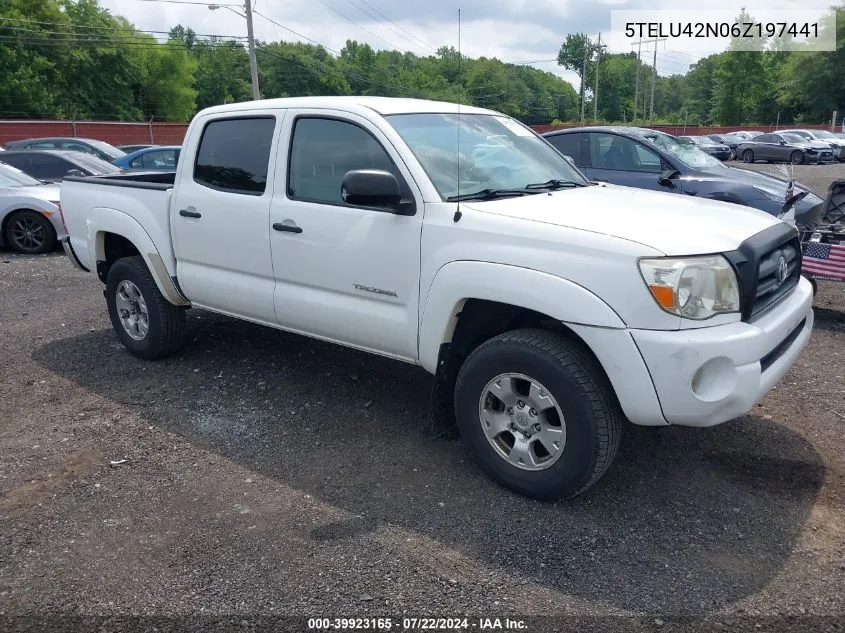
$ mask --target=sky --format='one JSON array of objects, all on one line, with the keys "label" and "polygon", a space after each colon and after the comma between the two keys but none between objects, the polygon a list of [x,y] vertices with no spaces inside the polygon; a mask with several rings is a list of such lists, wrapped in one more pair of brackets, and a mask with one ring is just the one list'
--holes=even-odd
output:
[{"label": "sky", "polygon": [[[349,38],[365,42],[378,49],[397,49],[427,56],[443,45],[458,47],[458,8],[461,12],[460,46],[463,54],[470,57],[494,57],[507,62],[526,63],[556,74],[578,87],[577,75],[556,65],[557,52],[567,33],[584,32],[594,37],[603,31],[605,40],[611,28],[611,10],[677,9],[679,3],[669,0],[420,0],[416,2],[392,0],[254,0],[254,27],[256,38],[263,41],[296,40],[295,36],[267,20],[263,15],[331,49],[339,51]],[[202,3],[208,0],[175,0],[100,0],[101,6],[128,19],[139,29],[165,31],[179,23],[199,33],[242,36],[246,34],[246,20],[225,9],[211,10]],[[682,50],[667,43],[658,45],[657,66],[661,74],[683,73],[696,59],[721,49]],[[767,0],[759,5],[767,10],[828,9],[830,0]],[[707,9],[739,10],[737,3],[729,0],[708,0]],[[653,58],[653,45],[643,46],[643,55],[650,62]],[[222,3],[241,4],[243,0],[218,0]],[[754,16],[754,5],[747,5],[745,9]]]}]

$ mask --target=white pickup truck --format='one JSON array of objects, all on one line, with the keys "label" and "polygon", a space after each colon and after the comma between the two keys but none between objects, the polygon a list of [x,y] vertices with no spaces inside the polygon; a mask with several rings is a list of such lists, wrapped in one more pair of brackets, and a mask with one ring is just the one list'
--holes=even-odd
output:
[{"label": "white pickup truck", "polygon": [[230,104],[202,110],[189,124],[176,174],[141,174],[65,179],[61,189],[66,254],[82,269],[95,272],[104,284],[109,315],[119,339],[134,355],[151,360],[174,352],[185,339],[185,309],[198,307],[419,365],[434,375],[433,410],[452,414],[471,453],[495,481],[539,500],[568,498],[587,490],[606,471],[617,449],[622,424],[710,426],[744,415],[782,377],[807,343],[813,324],[811,285],[800,274],[801,255],[795,229],[766,213],[736,205],[590,182],[546,141],[518,122],[494,111],[421,100],[357,97],[309,97]]}]

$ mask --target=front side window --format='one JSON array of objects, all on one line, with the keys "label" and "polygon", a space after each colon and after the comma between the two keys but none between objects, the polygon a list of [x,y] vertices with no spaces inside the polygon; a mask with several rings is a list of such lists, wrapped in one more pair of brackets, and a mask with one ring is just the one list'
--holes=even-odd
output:
[{"label": "front side window", "polygon": [[343,206],[347,205],[341,196],[341,184],[346,172],[361,169],[371,169],[387,171],[393,174],[402,185],[403,180],[397,168],[380,143],[365,129],[350,122],[327,118],[301,117],[295,121],[293,133],[288,171],[288,194],[290,198]]},{"label": "front side window", "polygon": [[549,136],[545,138],[557,149],[562,153],[570,157],[575,161],[576,165],[582,166],[584,163],[582,150],[586,137],[584,133],[563,133]]},{"label": "front side window", "polygon": [[389,114],[384,118],[398,133],[419,162],[443,200],[459,195],[486,190],[521,189],[530,184],[545,183],[551,180],[569,181],[581,185],[587,185],[586,179],[558,151],[530,129],[504,115],[442,113]]},{"label": "front side window", "polygon": [[591,135],[591,149],[592,167],[599,169],[654,173],[659,173],[661,169],[661,162],[659,156],[639,143],[623,136],[596,133]]},{"label": "front side window", "polygon": [[768,134],[764,134],[754,138],[754,141],[758,143],[776,143],[780,140],[776,135]]},{"label": "front side window", "polygon": [[194,180],[199,184],[223,191],[251,195],[261,195],[265,192],[269,166],[270,153],[275,125],[275,117],[261,117],[213,120],[206,125],[198,149],[194,170]]}]

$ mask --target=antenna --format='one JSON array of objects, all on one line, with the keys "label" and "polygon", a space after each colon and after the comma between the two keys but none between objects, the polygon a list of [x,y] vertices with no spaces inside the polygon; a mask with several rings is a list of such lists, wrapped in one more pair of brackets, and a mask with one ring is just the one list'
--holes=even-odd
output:
[{"label": "antenna", "polygon": [[[459,94],[457,106],[457,127],[456,170],[456,178],[457,196],[461,196],[461,177],[460,173],[461,167],[460,163],[461,159],[460,141],[461,123],[461,100],[463,97],[463,88],[461,62],[461,10],[459,7],[458,12],[458,76]],[[461,218],[460,202],[456,202],[456,211],[452,221],[456,222]]]}]

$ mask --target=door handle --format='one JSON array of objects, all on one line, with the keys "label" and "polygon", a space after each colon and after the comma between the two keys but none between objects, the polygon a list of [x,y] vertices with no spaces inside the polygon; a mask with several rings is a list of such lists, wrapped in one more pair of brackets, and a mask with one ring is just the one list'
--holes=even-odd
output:
[{"label": "door handle", "polygon": [[184,209],[179,211],[180,216],[192,218],[200,218],[201,216],[200,212],[185,210],[187,209]]},{"label": "door handle", "polygon": [[292,224],[274,223],[272,226],[274,230],[287,232],[298,233],[302,233],[302,228]]}]

